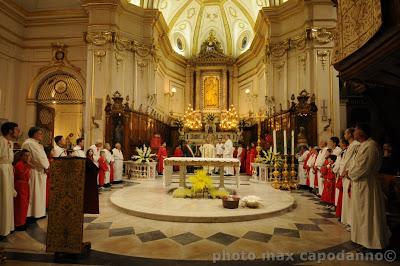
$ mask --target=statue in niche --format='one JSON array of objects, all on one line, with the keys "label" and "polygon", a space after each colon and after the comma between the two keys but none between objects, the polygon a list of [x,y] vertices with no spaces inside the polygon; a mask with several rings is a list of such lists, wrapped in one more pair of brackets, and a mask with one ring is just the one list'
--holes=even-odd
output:
[{"label": "statue in niche", "polygon": [[204,107],[207,108],[218,108],[218,101],[219,85],[219,81],[218,77],[206,77],[204,80]]},{"label": "statue in niche", "polygon": [[200,54],[215,53],[223,54],[223,51],[221,43],[217,40],[215,31],[211,30],[209,33],[209,37],[202,43],[201,47]]}]

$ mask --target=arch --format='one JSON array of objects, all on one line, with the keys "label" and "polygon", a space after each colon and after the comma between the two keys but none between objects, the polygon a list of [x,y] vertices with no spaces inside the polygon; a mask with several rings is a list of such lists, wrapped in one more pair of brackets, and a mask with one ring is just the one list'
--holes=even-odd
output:
[{"label": "arch", "polygon": [[83,91],[83,99],[85,99],[86,91],[86,82],[84,77],[75,69],[71,67],[65,66],[52,66],[54,67],[49,67],[41,71],[36,75],[32,81],[29,89],[27,95],[27,100],[26,98],[27,103],[33,103],[37,101],[38,90],[39,90],[41,84],[48,78],[56,73],[64,73],[76,79]]}]

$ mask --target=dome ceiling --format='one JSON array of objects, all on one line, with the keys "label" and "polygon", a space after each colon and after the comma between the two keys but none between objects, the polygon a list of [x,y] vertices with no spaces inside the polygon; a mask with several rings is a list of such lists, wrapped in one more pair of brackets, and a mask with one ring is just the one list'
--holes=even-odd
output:
[{"label": "dome ceiling", "polygon": [[[259,10],[263,7],[267,7],[271,4],[269,0],[159,0],[156,6],[162,13],[169,27],[169,36],[173,49],[178,53],[188,58],[196,56],[200,51],[201,45],[207,38],[211,32],[221,44],[223,52],[229,56],[237,57],[249,48],[254,36],[254,25],[258,15]],[[278,5],[288,0],[278,0],[271,5]],[[139,1],[131,0],[130,3],[139,5]]]}]

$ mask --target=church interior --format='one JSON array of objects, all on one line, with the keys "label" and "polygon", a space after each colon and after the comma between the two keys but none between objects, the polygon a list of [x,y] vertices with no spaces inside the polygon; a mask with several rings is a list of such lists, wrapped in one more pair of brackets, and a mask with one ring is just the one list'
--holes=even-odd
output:
[{"label": "church interior", "polygon": [[[6,171],[6,149],[2,141],[10,140],[14,127],[4,129],[0,145],[0,264],[19,265],[251,265],[341,265],[400,264],[400,124],[398,119],[400,92],[400,2],[395,0],[0,0],[0,124],[17,123],[20,130],[13,140],[13,174]],[[17,178],[19,162],[26,171],[27,199]],[[46,160],[47,166],[35,166],[36,150],[29,145],[38,145]],[[35,204],[44,210],[35,214]],[[47,200],[41,205],[39,199]]]}]

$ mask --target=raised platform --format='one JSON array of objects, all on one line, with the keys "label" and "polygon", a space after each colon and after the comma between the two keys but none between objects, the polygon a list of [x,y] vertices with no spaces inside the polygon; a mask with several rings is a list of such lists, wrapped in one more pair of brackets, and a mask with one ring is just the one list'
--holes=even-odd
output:
[{"label": "raised platform", "polygon": [[154,181],[146,181],[134,186],[124,188],[113,193],[110,198],[111,202],[126,213],[136,216],[156,220],[195,223],[219,223],[244,221],[260,219],[286,212],[291,210],[295,202],[289,192],[276,190],[271,187],[270,184],[253,184],[241,185],[238,189],[231,187],[237,190],[239,196],[254,195],[261,197],[264,202],[263,206],[257,209],[243,208],[233,209],[223,209],[221,199],[188,199],[174,198],[169,194],[167,194],[168,188],[163,187],[162,180],[158,179]]}]

